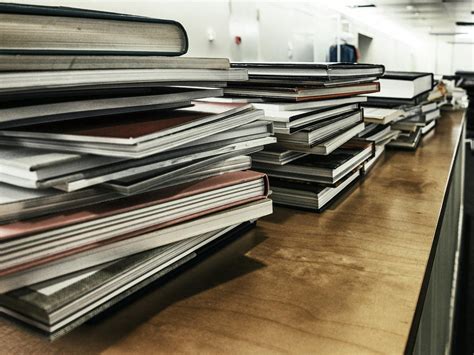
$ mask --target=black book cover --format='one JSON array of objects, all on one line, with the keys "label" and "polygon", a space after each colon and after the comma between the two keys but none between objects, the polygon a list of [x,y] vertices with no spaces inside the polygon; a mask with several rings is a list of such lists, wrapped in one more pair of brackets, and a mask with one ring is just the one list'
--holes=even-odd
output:
[{"label": "black book cover", "polygon": [[[309,182],[298,182],[284,179],[276,178],[270,178],[270,182],[271,186],[277,186],[283,188],[294,189],[311,192],[318,194],[324,190],[327,186]],[[295,208],[301,210],[307,210],[319,213],[321,213],[330,208],[343,199],[349,191],[351,191],[359,182],[363,176],[361,173],[357,178],[333,197],[330,201],[325,204],[320,208],[309,208],[298,206],[291,206],[291,208]],[[331,187],[336,187],[350,177],[355,171],[349,173],[339,182],[333,186],[328,186]],[[289,207],[285,204],[280,204],[285,207]],[[277,201],[275,204],[279,204]]]},{"label": "black book cover", "polygon": [[382,78],[385,79],[402,80],[409,81],[413,81],[417,79],[418,78],[426,76],[431,76],[431,81],[433,82],[434,81],[433,77],[433,73],[423,72],[412,72],[392,71],[386,71]]},{"label": "black book cover", "polygon": [[[296,115],[289,118],[289,122],[292,122],[299,119],[321,113],[339,109],[339,108],[355,106],[355,110],[359,110],[360,108],[360,104],[358,103],[352,103],[350,104],[346,104],[340,105],[321,108],[316,108],[311,110],[311,111]],[[336,113],[334,116],[339,116],[341,115]],[[332,116],[331,116],[327,118],[334,117]],[[318,122],[321,121],[320,119]],[[352,111],[351,114],[353,113]]]},{"label": "black book cover", "polygon": [[430,93],[426,92],[418,95],[411,99],[402,99],[392,98],[380,97],[368,96],[368,101],[363,106],[378,107],[395,108],[401,106],[415,106],[420,104],[427,100]]},{"label": "black book cover", "polygon": [[382,69],[382,73],[384,70],[384,66],[376,64],[345,63],[333,63],[329,62],[325,63],[307,62],[235,62],[231,63],[231,67],[242,68],[274,68],[297,69],[323,69],[327,70],[334,69],[371,69],[378,68]]},{"label": "black book cover", "polygon": [[329,125],[333,124],[338,121],[345,119],[361,111],[362,110],[358,109],[345,114],[333,116],[320,120],[315,123],[313,122],[303,126],[299,127],[298,126],[298,131],[302,131],[302,130],[308,133],[310,133],[317,130]]},{"label": "black book cover", "polygon": [[370,143],[361,141],[350,145],[345,145],[341,148],[336,149],[335,151],[328,155],[315,155],[311,154],[300,158],[289,164],[288,165],[300,166],[305,167],[312,167],[326,169],[330,170],[334,170],[362,152],[366,148],[370,145],[370,146],[374,146]]},{"label": "black book cover", "polygon": [[421,139],[421,128],[419,128],[415,130],[417,131],[411,132],[408,134],[400,134],[398,138],[395,140],[387,144],[387,147],[401,149],[416,150],[418,146]]}]

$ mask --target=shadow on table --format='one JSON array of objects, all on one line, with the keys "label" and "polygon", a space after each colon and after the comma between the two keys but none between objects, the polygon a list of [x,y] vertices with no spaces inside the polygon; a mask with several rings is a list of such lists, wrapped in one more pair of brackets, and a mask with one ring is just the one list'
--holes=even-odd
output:
[{"label": "shadow on table", "polygon": [[266,265],[245,255],[250,250],[268,238],[260,233],[255,233],[255,227],[241,236],[228,241],[181,267],[134,294],[91,320],[86,324],[54,342],[51,346],[66,350],[81,349],[88,352],[100,352],[118,341],[136,328],[149,320],[171,305],[185,299],[265,267]]}]

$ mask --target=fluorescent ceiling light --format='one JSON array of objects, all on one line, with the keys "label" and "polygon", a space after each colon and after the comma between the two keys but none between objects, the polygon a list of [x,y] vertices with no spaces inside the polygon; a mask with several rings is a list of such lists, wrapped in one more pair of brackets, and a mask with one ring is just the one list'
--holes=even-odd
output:
[{"label": "fluorescent ceiling light", "polygon": [[374,4],[368,4],[366,5],[351,5],[348,7],[355,8],[374,8],[377,6]]},{"label": "fluorescent ceiling light", "polygon": [[470,33],[464,32],[431,32],[428,34],[435,36],[444,36],[461,35],[465,35]]}]

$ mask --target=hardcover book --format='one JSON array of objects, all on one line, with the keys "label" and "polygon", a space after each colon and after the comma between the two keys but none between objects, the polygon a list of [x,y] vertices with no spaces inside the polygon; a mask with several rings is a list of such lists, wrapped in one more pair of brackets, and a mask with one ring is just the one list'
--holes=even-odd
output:
[{"label": "hardcover book", "polygon": [[224,89],[225,96],[230,96],[259,98],[275,100],[300,101],[318,100],[351,96],[378,92],[380,88],[379,82],[371,82],[369,83],[357,84],[334,87],[327,88],[297,87],[284,86],[278,87],[272,87],[238,86],[229,86]]},{"label": "hardcover book", "polygon": [[272,78],[285,77],[298,78],[296,77],[308,79],[314,77],[321,78],[325,78],[329,80],[345,78],[376,77],[381,76],[385,69],[383,65],[363,64],[337,63],[292,62],[232,62],[231,66],[237,68],[243,68],[248,69],[251,78],[267,77]]},{"label": "hardcover book", "polygon": [[121,158],[140,158],[167,151],[197,140],[255,121],[264,116],[262,111],[253,109],[250,105],[241,104],[227,105],[197,102],[194,107],[170,111],[151,111],[127,114],[110,117],[106,120],[88,119],[41,124],[0,131],[0,143],[11,144],[36,148],[84,153]]},{"label": "hardcover book", "polygon": [[340,183],[333,187],[307,182],[284,180],[286,179],[271,178],[272,194],[272,200],[276,204],[307,209],[318,212],[324,211],[333,202],[361,177],[361,168],[344,178]]},{"label": "hardcover book", "polygon": [[24,322],[53,338],[63,335],[119,301],[182,265],[211,250],[223,242],[237,236],[250,228],[252,224],[247,222],[240,225],[221,229],[162,247],[157,248],[94,267],[0,295],[0,308],[8,315],[13,318]]},{"label": "hardcover book", "polygon": [[[0,45],[0,53],[46,54],[129,55],[170,55],[175,56],[185,54],[188,48],[188,39],[184,27],[176,21],[158,19],[146,17],[107,12],[65,7],[55,7],[23,4],[3,3],[0,7],[0,21],[2,36],[2,41]],[[23,26],[28,23],[27,31]]]},{"label": "hardcover book", "polygon": [[192,219],[154,231],[142,231],[138,238],[133,238],[128,235],[124,235],[105,243],[85,248],[73,250],[63,254],[61,258],[56,258],[52,260],[44,260],[40,263],[31,264],[22,266],[21,270],[0,276],[0,294],[8,291],[95,266],[127,256],[155,248],[160,245],[168,244],[227,227],[256,219],[272,213],[272,203],[266,197],[240,205],[232,207],[197,218]]},{"label": "hardcover book", "polygon": [[434,83],[433,73],[405,72],[388,71],[380,78],[381,88],[380,92],[371,95],[374,96],[383,98],[402,99],[410,100],[422,94],[426,94],[433,89]]},{"label": "hardcover book", "polygon": [[163,110],[191,106],[192,100],[214,96],[222,96],[222,89],[197,89],[168,87],[144,89],[143,95],[137,95],[132,92],[129,96],[122,94],[104,97],[100,96],[70,99],[66,97],[59,97],[54,100],[41,100],[37,102],[31,100],[27,103],[12,105],[6,105],[0,108],[0,129],[45,123],[94,117],[101,120],[116,119],[118,114],[130,114],[136,112]]},{"label": "hardcover book", "polygon": [[371,158],[374,154],[375,147],[373,143],[357,140],[352,140],[329,155],[324,156],[320,155],[308,155],[281,166],[273,164],[259,163],[256,162],[252,167],[258,171],[265,172],[268,176],[299,181],[314,182],[328,186],[334,186],[349,173],[355,170],[365,161]]}]

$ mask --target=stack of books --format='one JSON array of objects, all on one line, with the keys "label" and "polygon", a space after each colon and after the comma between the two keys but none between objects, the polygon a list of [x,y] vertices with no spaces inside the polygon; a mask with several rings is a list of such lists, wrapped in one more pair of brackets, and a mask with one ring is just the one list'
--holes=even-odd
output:
[{"label": "stack of books", "polygon": [[381,65],[333,63],[231,63],[234,69],[248,69],[249,80],[245,82],[232,82],[223,90],[229,102],[252,102],[255,108],[265,110],[265,121],[272,122],[277,143],[265,147],[265,149],[252,155],[254,169],[266,173],[270,178],[273,201],[278,204],[320,211],[328,207],[330,202],[352,185],[362,174],[362,167],[374,154],[373,143],[354,138],[365,129],[361,104],[368,99],[360,94],[379,92],[379,83],[375,80],[383,74],[385,68]]},{"label": "stack of books", "polygon": [[249,170],[251,163],[249,155],[276,141],[262,111],[244,103],[229,104],[193,102],[197,99],[220,96],[227,81],[247,79],[246,69],[231,69],[226,59],[179,58],[187,49],[187,36],[182,26],[176,22],[110,13],[63,8],[4,4],[0,7],[2,34],[0,65],[0,240],[0,312],[54,337],[64,334],[134,292],[199,255],[206,248],[239,233],[257,219],[272,212],[268,180],[265,174]]},{"label": "stack of books", "polygon": [[[474,71],[456,71],[456,75],[457,79],[456,86],[463,88],[465,90],[468,97],[468,106],[466,110],[466,137],[470,138],[474,138]],[[471,150],[474,150],[473,144],[473,140],[471,140]]]},{"label": "stack of books", "polygon": [[401,72],[386,72],[380,80],[381,84],[381,90],[379,93],[369,94],[367,103],[363,104],[367,107],[368,112],[381,110],[387,113],[391,118],[391,128],[394,132],[398,131],[398,137],[387,143],[387,147],[395,148],[416,150],[423,136],[435,128],[437,118],[441,116],[439,107],[437,102],[429,101],[428,97],[434,85],[433,77],[433,73]]},{"label": "stack of books", "polygon": [[375,155],[371,160],[364,164],[364,172],[367,173],[384,155],[386,145],[399,137],[400,131],[392,129],[392,124],[395,120],[399,120],[404,111],[394,108],[368,107],[364,107],[363,110],[364,113],[365,129],[357,135],[361,139],[375,143]]}]

